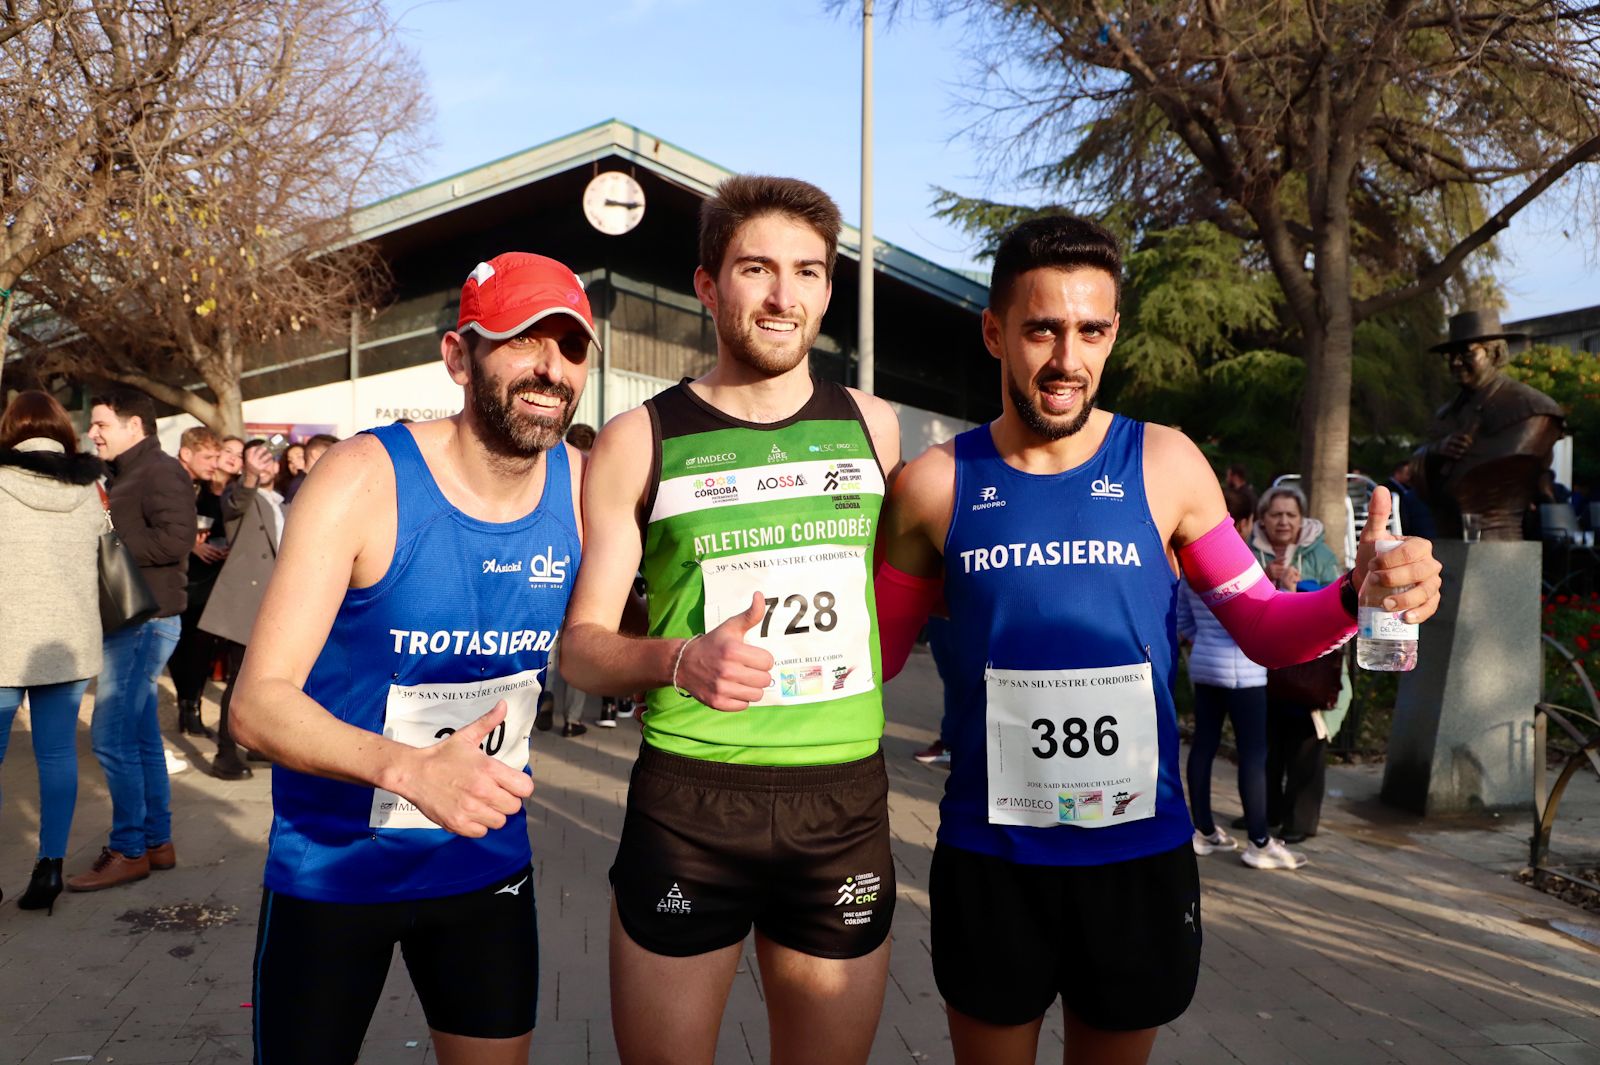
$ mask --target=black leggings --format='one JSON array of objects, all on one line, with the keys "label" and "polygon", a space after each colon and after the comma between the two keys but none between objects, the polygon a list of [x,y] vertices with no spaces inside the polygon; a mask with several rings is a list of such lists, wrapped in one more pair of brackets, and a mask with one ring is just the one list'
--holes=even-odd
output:
[{"label": "black leggings", "polygon": [[1325,785],[1325,757],[1328,741],[1317,737],[1311,712],[1303,706],[1271,700],[1268,711],[1267,802],[1268,818],[1272,824],[1281,824],[1283,836],[1314,835],[1318,829]]},{"label": "black leggings", "polygon": [[1245,815],[1248,837],[1259,845],[1264,845],[1268,838],[1267,783],[1268,733],[1266,687],[1262,686],[1232,689],[1203,684],[1195,684],[1195,729],[1187,767],[1187,779],[1192,817],[1197,830],[1209,836],[1216,828],[1210,804],[1212,768],[1219,746],[1225,716],[1232,719],[1238,754],[1238,788]]}]

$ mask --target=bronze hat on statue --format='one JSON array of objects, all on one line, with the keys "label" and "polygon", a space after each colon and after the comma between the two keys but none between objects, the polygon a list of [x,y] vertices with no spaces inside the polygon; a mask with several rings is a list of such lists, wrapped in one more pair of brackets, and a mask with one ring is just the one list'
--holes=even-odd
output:
[{"label": "bronze hat on statue", "polygon": [[1431,347],[1430,352],[1443,352],[1463,348],[1472,343],[1500,339],[1509,341],[1525,339],[1528,334],[1505,331],[1501,325],[1498,314],[1493,311],[1473,309],[1466,309],[1450,317],[1448,321],[1448,339]]}]

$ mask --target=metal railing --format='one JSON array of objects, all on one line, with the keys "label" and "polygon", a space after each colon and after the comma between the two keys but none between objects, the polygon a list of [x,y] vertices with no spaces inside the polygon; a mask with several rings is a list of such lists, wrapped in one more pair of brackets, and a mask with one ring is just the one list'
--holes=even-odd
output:
[{"label": "metal railing", "polygon": [[[1549,860],[1551,840],[1562,797],[1573,776],[1586,762],[1600,778],[1600,731],[1588,736],[1573,723],[1574,719],[1582,720],[1591,727],[1600,729],[1600,698],[1585,669],[1566,647],[1546,633],[1542,641],[1562,655],[1577,677],[1590,703],[1590,714],[1543,701],[1536,704],[1534,718],[1534,753],[1533,782],[1535,825],[1530,844],[1529,864],[1535,876],[1550,876],[1600,891],[1600,884],[1571,872],[1572,866],[1551,864]],[[1552,787],[1547,787],[1549,726],[1553,722],[1578,748],[1566,761]]]}]

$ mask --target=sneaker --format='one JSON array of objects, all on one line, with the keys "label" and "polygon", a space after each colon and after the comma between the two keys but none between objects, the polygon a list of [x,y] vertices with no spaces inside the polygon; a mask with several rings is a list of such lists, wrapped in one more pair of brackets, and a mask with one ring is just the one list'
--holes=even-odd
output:
[{"label": "sneaker", "polygon": [[631,719],[635,716],[637,705],[635,701],[631,698],[617,700],[616,717],[620,719]]},{"label": "sneaker", "polygon": [[914,759],[923,764],[940,765],[948,765],[950,761],[950,753],[941,741],[936,740],[928,747],[913,754]]},{"label": "sneaker", "polygon": [[1209,835],[1202,834],[1198,829],[1194,831],[1192,838],[1192,844],[1195,854],[1203,856],[1220,851],[1232,851],[1238,848],[1238,842],[1220,828],[1215,828],[1213,832]]},{"label": "sneaker", "polygon": [[597,725],[603,728],[616,728],[619,714],[616,701],[607,701],[602,703]]},{"label": "sneaker", "polygon": [[561,736],[569,738],[580,736],[587,732],[587,727],[581,723],[568,721],[564,723],[560,733]]},{"label": "sneaker", "polygon": [[1257,869],[1269,870],[1276,869],[1296,870],[1307,864],[1307,859],[1303,854],[1289,850],[1280,839],[1270,838],[1265,846],[1258,847],[1252,840],[1241,854],[1241,859],[1243,863]]},{"label": "sneaker", "polygon": [[170,776],[181,772],[189,768],[189,764],[172,751],[164,747],[164,753],[167,770]]}]

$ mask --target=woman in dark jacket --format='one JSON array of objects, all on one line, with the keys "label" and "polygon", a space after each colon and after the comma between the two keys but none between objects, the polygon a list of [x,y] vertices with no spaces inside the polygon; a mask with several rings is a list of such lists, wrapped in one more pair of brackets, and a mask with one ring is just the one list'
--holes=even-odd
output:
[{"label": "woman in dark jacket", "polygon": [[0,607],[0,762],[5,754],[13,721],[24,696],[29,703],[31,732],[39,779],[41,819],[38,859],[28,888],[17,904],[23,909],[50,908],[62,888],[61,868],[75,806],[77,784],[76,733],[80,704],[88,681],[101,667],[101,630],[98,609],[97,540],[106,523],[95,483],[104,471],[97,457],[78,453],[76,435],[64,409],[49,394],[29,390],[18,395],[0,418],[0,568],[28,579],[8,581]]}]

